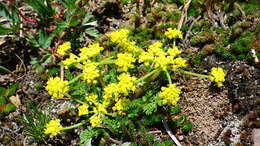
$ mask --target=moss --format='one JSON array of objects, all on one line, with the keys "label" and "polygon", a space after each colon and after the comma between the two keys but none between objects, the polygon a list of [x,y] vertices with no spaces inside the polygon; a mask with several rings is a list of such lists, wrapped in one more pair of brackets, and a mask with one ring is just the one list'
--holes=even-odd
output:
[{"label": "moss", "polygon": [[235,59],[235,56],[231,55],[231,54],[226,48],[222,46],[217,46],[219,47],[215,47],[213,50],[213,52],[217,55],[226,59]]},{"label": "moss", "polygon": [[196,56],[195,54],[195,56],[192,60],[192,63],[195,64],[200,64],[202,59],[205,58],[206,54],[204,51],[199,52]]},{"label": "moss", "polygon": [[197,35],[191,38],[191,44],[194,45],[199,45],[197,44],[201,45],[205,44],[205,43],[214,41],[216,36],[215,37],[215,33],[212,31],[203,31],[205,32],[201,32]]},{"label": "moss", "polygon": [[258,10],[260,10],[260,1],[258,0],[250,0],[246,3],[241,3],[241,6],[243,10],[244,10],[247,15],[252,15],[253,13],[253,15],[257,13],[254,13]]},{"label": "moss", "polygon": [[245,32],[233,43],[231,45],[232,52],[234,52],[236,54],[242,55],[240,54],[244,53],[248,53],[252,47],[252,45],[254,37],[252,32],[247,31]]}]

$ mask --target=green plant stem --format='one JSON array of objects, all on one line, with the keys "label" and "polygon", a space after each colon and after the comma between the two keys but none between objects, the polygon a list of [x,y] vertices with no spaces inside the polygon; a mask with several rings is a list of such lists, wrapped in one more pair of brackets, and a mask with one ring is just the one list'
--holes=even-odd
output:
[{"label": "green plant stem", "polygon": [[72,96],[67,93],[64,94],[64,95],[79,103],[82,104],[86,104],[86,103],[80,100],[73,98],[72,97]]},{"label": "green plant stem", "polygon": [[139,83],[143,81],[144,80],[145,80],[154,74],[154,73],[159,72],[162,70],[156,69],[152,71],[147,74],[136,81],[136,83]]},{"label": "green plant stem", "polygon": [[62,131],[73,129],[81,126],[85,124],[87,121],[83,121],[85,122],[81,122],[70,126],[64,127],[63,126]]},{"label": "green plant stem", "polygon": [[82,77],[83,77],[83,74],[79,74],[79,75],[70,81],[69,80],[69,84],[71,84],[77,81]]},{"label": "green plant stem", "polygon": [[114,64],[115,62],[115,60],[111,60],[105,59],[106,60],[102,60],[100,63],[99,61],[99,65],[110,64]]},{"label": "green plant stem", "polygon": [[174,37],[173,42],[173,49],[176,45],[176,39]]},{"label": "green plant stem", "polygon": [[175,69],[177,70],[173,70],[184,74],[200,77],[210,79],[211,77],[212,76],[206,75],[204,75],[200,74],[187,71],[180,69]]},{"label": "green plant stem", "polygon": [[172,83],[171,77],[168,71],[166,69],[165,71],[169,84],[173,84]]}]

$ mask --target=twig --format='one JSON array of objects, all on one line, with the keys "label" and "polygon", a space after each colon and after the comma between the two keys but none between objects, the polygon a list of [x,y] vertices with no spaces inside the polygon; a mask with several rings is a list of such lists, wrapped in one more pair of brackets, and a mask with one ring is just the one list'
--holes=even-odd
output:
[{"label": "twig", "polygon": [[147,133],[152,134],[158,134],[163,132],[160,130],[156,130],[158,131],[150,131]]},{"label": "twig", "polygon": [[245,19],[246,18],[246,14],[245,13],[241,7],[236,1],[234,4],[234,5],[238,10],[239,8],[240,13],[241,11],[242,17],[243,18]]},{"label": "twig", "polygon": [[184,41],[187,40],[188,37],[191,32],[192,28],[196,21],[197,22],[201,17],[202,16],[198,16],[191,24],[185,36]]},{"label": "twig", "polygon": [[62,64],[60,67],[60,76],[61,80],[64,80],[64,66]]},{"label": "twig", "polygon": [[191,1],[192,0],[189,0],[185,5],[183,11],[183,15],[182,15],[178,25],[178,28],[176,29],[180,30],[181,26],[182,28],[183,22],[187,14],[187,11],[190,5]]},{"label": "twig", "polygon": [[163,117],[162,122],[163,123],[165,130],[166,128],[166,130],[168,134],[175,143],[177,146],[182,146],[178,140],[173,134],[168,125],[164,118]]},{"label": "twig", "polygon": [[[24,66],[24,70],[26,73],[26,70],[27,72],[26,67],[22,59],[16,54],[14,55],[21,61],[23,68]],[[19,69],[20,71],[20,68]]]}]

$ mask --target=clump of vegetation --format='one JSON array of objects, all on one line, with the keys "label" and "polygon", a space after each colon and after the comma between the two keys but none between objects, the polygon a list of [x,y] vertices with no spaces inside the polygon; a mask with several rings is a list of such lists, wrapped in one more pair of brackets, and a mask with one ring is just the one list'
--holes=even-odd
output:
[{"label": "clump of vegetation", "polygon": [[[181,128],[183,132],[189,132],[193,125],[187,120],[187,116],[183,115],[173,120],[170,115],[179,113],[180,109],[178,102],[180,98],[181,91],[176,84],[172,82],[171,73],[177,72],[209,79],[219,87],[223,86],[225,79],[225,74],[222,68],[212,68],[211,75],[203,75],[183,70],[187,65],[186,60],[180,56],[182,51],[174,44],[180,39],[184,39],[181,30],[169,28],[164,33],[168,41],[157,41],[150,45],[146,48],[142,48],[135,42],[134,37],[129,37],[130,32],[126,29],[122,29],[112,32],[108,35],[110,47],[105,48],[98,43],[94,43],[80,49],[78,55],[74,54],[71,49],[72,43],[66,42],[58,46],[57,53],[65,58],[59,64],[65,68],[66,72],[66,79],[58,77],[50,77],[47,82],[46,89],[53,98],[68,98],[77,105],[78,116],[83,120],[75,125],[67,126],[63,126],[61,119],[55,118],[45,123],[44,134],[50,135],[50,138],[54,138],[59,133],[76,128],[89,125],[80,135],[82,145],[94,141],[100,144],[112,143],[121,144],[125,141],[139,142],[149,145],[155,143],[154,136],[148,133],[149,126],[158,124],[163,120],[171,121],[172,128]],[[174,42],[170,45],[165,45],[161,42],[167,42],[171,40]],[[77,74],[72,74],[69,72],[77,70]]]}]

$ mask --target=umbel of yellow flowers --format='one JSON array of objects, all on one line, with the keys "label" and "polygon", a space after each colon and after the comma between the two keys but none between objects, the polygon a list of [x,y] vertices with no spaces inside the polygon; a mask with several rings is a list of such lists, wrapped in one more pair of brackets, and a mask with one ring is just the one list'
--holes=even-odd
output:
[{"label": "umbel of yellow flowers", "polygon": [[58,134],[63,128],[61,124],[60,123],[60,119],[54,119],[56,120],[52,120],[48,123],[47,123],[45,127],[46,127],[46,128],[44,132],[46,134],[50,134],[50,138],[52,138]]},{"label": "umbel of yellow flowers", "polygon": [[164,105],[165,104],[172,105],[172,106],[176,105],[180,98],[179,96],[181,92],[181,90],[175,86],[177,85],[175,84],[169,84],[168,87],[162,87],[161,90],[162,90],[159,94],[159,96],[161,99]]},{"label": "umbel of yellow flowers", "polygon": [[58,46],[57,53],[63,56],[69,51],[71,47],[71,43],[70,42],[67,42],[63,43],[64,44]]},{"label": "umbel of yellow flowers", "polygon": [[166,32],[165,33],[165,34],[169,39],[178,38],[182,39],[183,37],[182,31],[179,30],[175,28],[174,29],[170,28],[168,28]]},{"label": "umbel of yellow flowers", "polygon": [[222,87],[223,85],[224,80],[225,82],[225,77],[226,75],[221,67],[216,67],[218,68],[214,67],[211,69],[211,73],[212,77],[211,75],[210,79],[212,82],[216,82],[216,83],[218,87]]},{"label": "umbel of yellow flowers", "polygon": [[65,93],[68,91],[69,91],[69,82],[67,81],[63,81],[58,77],[54,77],[56,78],[51,77],[47,82],[47,86],[45,88],[52,97],[57,98],[63,98]]}]

